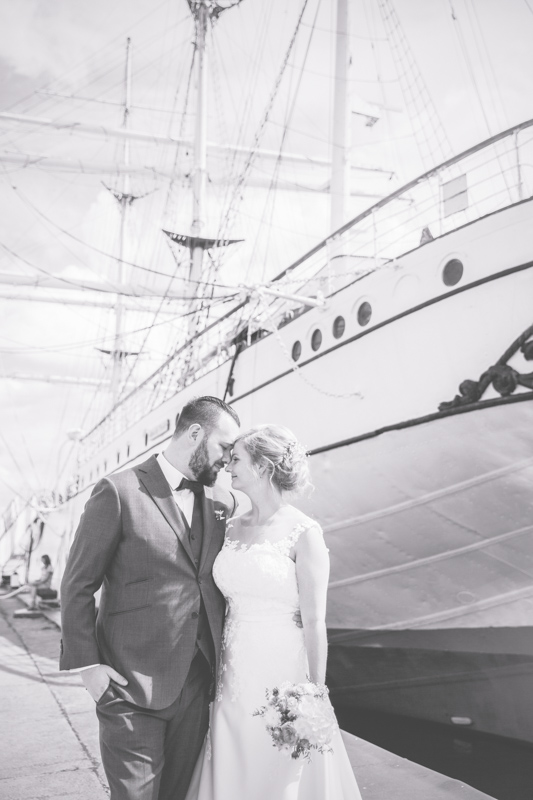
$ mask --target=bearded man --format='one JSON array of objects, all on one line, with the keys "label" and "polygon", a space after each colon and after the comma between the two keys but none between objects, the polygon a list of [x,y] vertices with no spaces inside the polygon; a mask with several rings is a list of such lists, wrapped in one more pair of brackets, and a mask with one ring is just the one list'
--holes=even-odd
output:
[{"label": "bearded man", "polygon": [[[232,445],[239,432],[239,419],[233,410],[217,397],[200,397],[186,404],[177,418],[175,433],[166,451],[97,483],[83,513],[72,546],[61,586],[62,623],[61,670],[78,670],[94,701],[99,722],[102,759],[111,790],[111,800],[180,800],[184,797],[208,727],[208,704],[214,694],[225,608],[224,601],[212,578],[212,565],[223,543],[226,519],[234,514],[234,495],[214,487],[219,470],[230,462]],[[94,594],[101,588],[101,601],[96,615]]]}]

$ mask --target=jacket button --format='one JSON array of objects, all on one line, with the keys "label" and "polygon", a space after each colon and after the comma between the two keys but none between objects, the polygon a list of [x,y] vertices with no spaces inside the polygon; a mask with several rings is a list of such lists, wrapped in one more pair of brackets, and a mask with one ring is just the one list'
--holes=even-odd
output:
[{"label": "jacket button", "polygon": [[202,578],[198,577],[197,581],[198,585],[201,585],[202,583]]},{"label": "jacket button", "polygon": [[197,619],[199,615],[198,612],[194,611],[196,612],[192,612],[191,617],[195,619],[196,617]]}]

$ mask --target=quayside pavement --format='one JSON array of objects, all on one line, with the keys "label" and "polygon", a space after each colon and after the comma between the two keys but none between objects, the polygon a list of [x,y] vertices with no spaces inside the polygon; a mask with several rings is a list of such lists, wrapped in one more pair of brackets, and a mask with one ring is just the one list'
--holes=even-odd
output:
[{"label": "quayside pavement", "polygon": [[[83,687],[79,676],[59,672],[57,666],[60,634],[57,611],[37,618],[14,618],[13,612],[24,607],[21,598],[0,601],[0,800],[108,800],[108,789],[99,759],[98,733],[93,701]],[[488,796],[460,782],[419,766],[353,736],[346,735],[346,743],[364,800],[491,800]],[[253,798],[235,798],[235,800],[253,800]]]}]

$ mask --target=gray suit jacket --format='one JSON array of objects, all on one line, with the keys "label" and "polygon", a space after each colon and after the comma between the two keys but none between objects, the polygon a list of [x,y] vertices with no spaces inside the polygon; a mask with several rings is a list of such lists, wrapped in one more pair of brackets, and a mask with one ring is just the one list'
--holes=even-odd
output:
[{"label": "gray suit jacket", "polygon": [[[111,666],[128,680],[127,687],[115,687],[123,698],[141,707],[160,709],[169,706],[181,691],[194,654],[201,598],[204,604],[215,648],[218,671],[225,602],[212,577],[212,565],[223,543],[226,518],[234,512],[235,500],[228,491],[214,489],[212,498],[204,498],[204,535],[200,562],[197,569],[189,544],[187,524],[176,505],[169,486],[156,460],[154,455],[144,463],[104,479],[97,483],[81,517],[61,585],[62,633],[60,669],[70,669],[101,663]],[[96,621],[94,594],[101,586],[103,591]]]}]

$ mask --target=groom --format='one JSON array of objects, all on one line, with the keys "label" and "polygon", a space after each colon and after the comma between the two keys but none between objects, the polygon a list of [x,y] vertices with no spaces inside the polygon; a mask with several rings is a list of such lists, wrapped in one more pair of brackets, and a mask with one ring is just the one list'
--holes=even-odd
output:
[{"label": "groom", "polygon": [[[62,623],[61,670],[79,670],[86,688],[96,702],[103,765],[111,788],[111,800],[183,800],[208,727],[208,703],[213,694],[219,659],[225,603],[212,578],[212,565],[223,543],[226,518],[232,515],[236,504],[232,494],[213,488],[219,470],[229,463],[232,445],[239,432],[239,419],[231,408],[216,397],[201,397],[186,404],[177,418],[175,433],[166,451],[131,469],[109,476],[97,483],[83,513],[68,559],[61,587]],[[94,593],[103,587],[96,620]]]}]

